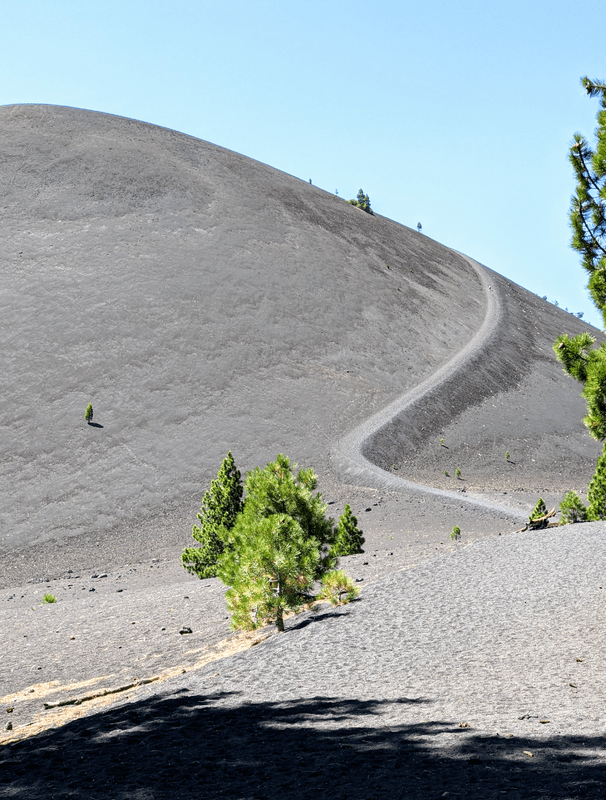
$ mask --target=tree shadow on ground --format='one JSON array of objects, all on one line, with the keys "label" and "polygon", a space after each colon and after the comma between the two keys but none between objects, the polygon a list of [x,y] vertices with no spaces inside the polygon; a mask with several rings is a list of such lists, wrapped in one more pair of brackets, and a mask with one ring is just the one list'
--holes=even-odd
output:
[{"label": "tree shadow on ground", "polygon": [[88,422],[89,427],[97,428],[102,429],[104,428],[104,426],[98,423],[90,422]]},{"label": "tree shadow on ground", "polygon": [[[364,800],[443,797],[482,800],[495,797],[522,798],[604,798],[606,768],[588,749],[603,748],[603,737],[554,737],[544,740],[480,736],[453,723],[441,721],[407,724],[393,722],[405,710],[397,707],[418,705],[428,701],[403,698],[399,701],[367,701],[320,697],[300,701],[248,702],[231,693],[200,694],[183,689],[176,693],[159,695],[100,712],[3,748],[0,754],[0,796],[31,800],[109,800],[188,800],[195,798],[265,799]],[[459,737],[449,750],[439,745],[439,735],[452,731]]]}]

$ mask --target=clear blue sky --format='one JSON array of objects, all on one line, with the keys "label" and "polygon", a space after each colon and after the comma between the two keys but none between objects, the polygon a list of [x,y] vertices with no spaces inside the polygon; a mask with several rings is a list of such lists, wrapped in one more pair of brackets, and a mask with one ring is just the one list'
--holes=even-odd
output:
[{"label": "clear blue sky", "polygon": [[574,184],[566,150],[577,129],[593,139],[598,101],[587,98],[579,84],[580,75],[606,79],[606,4],[601,0],[505,0],[499,3],[446,1],[360,0],[249,0],[146,2],[123,0],[91,4],[68,0],[5,2],[1,4],[4,35],[0,56],[0,104],[49,103],[94,109],[163,125],[227,147],[350,198],[362,186],[376,212],[413,227],[421,220],[424,233],[475,258],[527,288],[577,312],[601,328],[601,320],[587,296],[578,255],[569,249],[568,206]]}]

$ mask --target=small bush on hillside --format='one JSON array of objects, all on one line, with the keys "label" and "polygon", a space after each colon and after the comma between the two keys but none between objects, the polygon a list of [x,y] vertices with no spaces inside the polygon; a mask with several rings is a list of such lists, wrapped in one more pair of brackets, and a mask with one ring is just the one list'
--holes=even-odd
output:
[{"label": "small bush on hillside", "polygon": [[57,598],[54,595],[46,593],[48,594],[45,594],[43,600],[43,604],[51,604],[57,602]]},{"label": "small bush on hillside", "polygon": [[454,525],[450,536],[451,540],[456,541],[460,540],[461,534],[461,530],[459,526],[458,525]]},{"label": "small bush on hillside", "polygon": [[[299,470],[282,454],[264,468],[256,468],[247,473],[244,488],[229,452],[216,479],[204,497],[199,518],[200,526],[194,526],[192,534],[203,546],[187,548],[182,555],[182,565],[202,578],[217,576],[228,588],[226,596],[232,627],[251,630],[272,622],[283,632],[285,613],[297,611],[316,599],[312,591],[314,583],[336,569],[339,556],[362,552],[363,536],[348,504],[336,527],[333,519],[326,517],[327,507],[319,493],[315,493],[317,478],[312,469]],[[342,601],[354,588],[345,577],[339,584],[338,598]]]},{"label": "small bush on hillside", "polygon": [[354,599],[359,594],[359,590],[354,584],[351,578],[347,576],[345,572],[341,570],[334,570],[325,574],[322,583],[322,588],[319,597],[327,600],[333,605],[339,605],[347,603]]},{"label": "small bush on hillside", "polygon": [[86,422],[89,423],[93,420],[93,408],[91,403],[89,403],[86,408],[84,417]]},{"label": "small bush on hillside", "polygon": [[577,493],[573,491],[569,491],[564,497],[560,505],[560,510],[562,514],[560,522],[564,524],[583,522],[587,521],[588,510],[583,504]]}]

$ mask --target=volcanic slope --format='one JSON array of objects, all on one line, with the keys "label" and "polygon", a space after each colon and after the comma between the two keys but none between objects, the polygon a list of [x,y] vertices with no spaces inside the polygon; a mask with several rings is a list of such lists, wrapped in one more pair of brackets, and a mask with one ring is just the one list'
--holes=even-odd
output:
[{"label": "volcanic slope", "polygon": [[[549,348],[558,333],[594,329],[432,239],[378,215],[371,216],[311,184],[213,144],[149,124],[90,111],[54,106],[26,105],[0,107],[2,207],[1,282],[2,302],[2,479],[0,547],[34,560],[34,542],[100,548],[110,539],[125,542],[130,561],[183,546],[202,494],[229,448],[243,471],[274,458],[279,451],[320,473],[321,488],[341,500],[349,494],[368,504],[368,490],[343,487],[343,482],[375,485],[341,459],[338,443],[399,397],[430,380],[475,341],[473,354],[392,423],[383,419],[361,447],[372,462],[403,475],[440,485],[447,459],[451,473],[459,465],[471,488],[500,491],[533,483],[554,491],[587,481],[599,450],[583,430],[579,386],[563,375]],[[445,499],[414,500],[404,485],[387,486],[405,502],[409,525],[434,520]],[[95,410],[93,427],[83,422],[84,409],[90,400]],[[497,295],[497,311],[491,310],[490,291]]]}]

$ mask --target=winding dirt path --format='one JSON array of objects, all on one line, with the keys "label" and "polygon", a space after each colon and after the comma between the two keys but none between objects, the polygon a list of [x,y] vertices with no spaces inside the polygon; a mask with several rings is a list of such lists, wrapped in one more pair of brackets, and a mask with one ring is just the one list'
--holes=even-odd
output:
[{"label": "winding dirt path", "polygon": [[486,269],[478,262],[461,253],[457,253],[475,270],[486,296],[486,312],[482,324],[468,344],[449,361],[421,383],[409,390],[378,412],[370,417],[337,442],[331,454],[331,463],[337,475],[346,482],[383,489],[429,495],[459,504],[464,503],[491,511],[501,517],[527,519],[519,510],[496,505],[477,498],[412,482],[390,473],[368,460],[363,453],[363,445],[384,427],[417,405],[454,375],[468,365],[470,361],[480,355],[497,336],[503,321],[503,307],[496,284]]}]

